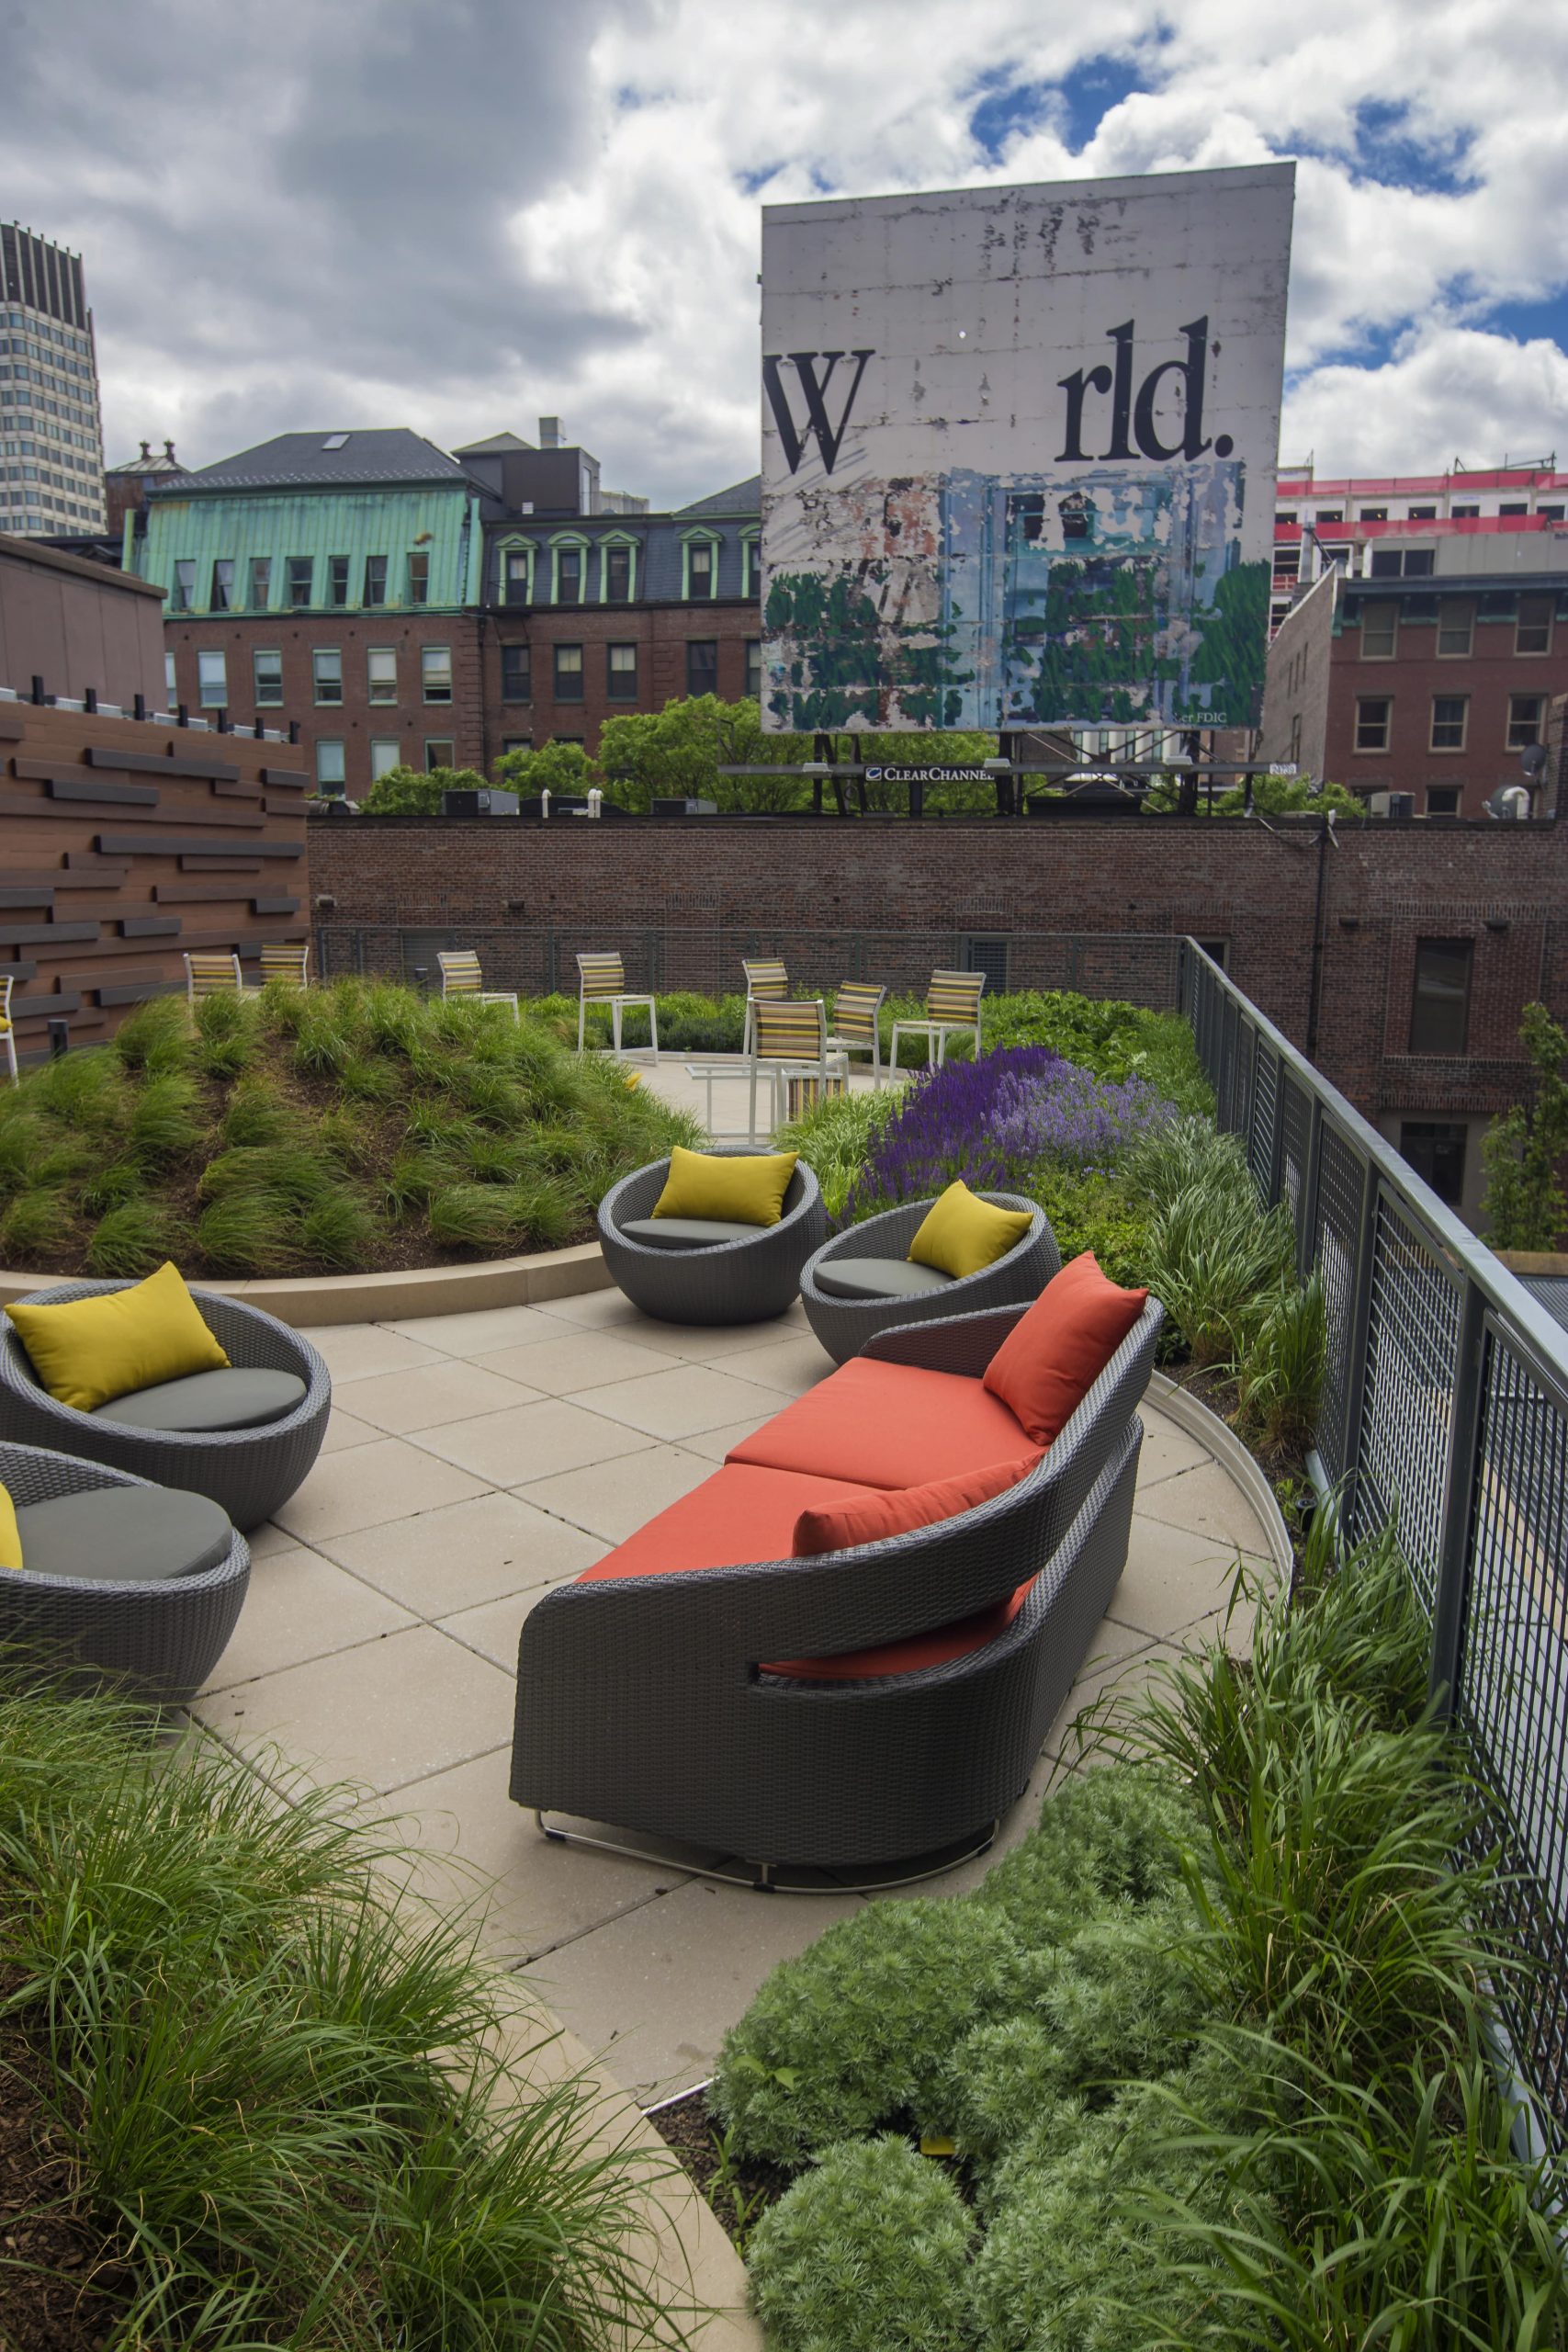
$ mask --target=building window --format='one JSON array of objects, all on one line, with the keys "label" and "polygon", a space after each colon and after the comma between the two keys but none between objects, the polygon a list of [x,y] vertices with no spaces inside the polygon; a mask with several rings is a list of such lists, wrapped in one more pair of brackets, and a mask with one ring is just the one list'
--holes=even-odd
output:
[{"label": "building window", "polygon": [[1427,939],[1417,941],[1409,1048],[1411,1054],[1460,1056],[1466,1051],[1472,945],[1470,940]]},{"label": "building window", "polygon": [[1385,752],[1389,750],[1391,732],[1392,697],[1362,697],[1357,699],[1354,749],[1359,752]]},{"label": "building window", "polygon": [[1537,513],[1541,519],[1554,523],[1560,523],[1564,520],[1565,509],[1562,503],[1538,505]]},{"label": "building window", "polygon": [[319,739],[315,748],[315,770],[318,793],[327,796],[342,795],[345,781],[344,745],[341,739]]},{"label": "building window", "polygon": [[1529,515],[1529,509],[1528,502],[1500,502],[1498,509],[1499,517],[1513,517]]},{"label": "building window", "polygon": [[1405,578],[1433,576],[1435,570],[1435,551],[1430,548],[1411,548],[1404,551],[1403,569]]},{"label": "building window", "polygon": [[311,592],[315,585],[316,561],[312,555],[291,555],[288,560],[288,602],[299,609],[310,604]]},{"label": "building window", "polygon": [[1345,518],[1343,508],[1319,510],[1314,520],[1319,524],[1342,524]]},{"label": "building window", "polygon": [[170,709],[174,709],[177,694],[175,658],[172,652],[164,655],[165,696]]},{"label": "building window", "polygon": [[191,609],[194,594],[196,566],[194,560],[181,560],[175,562],[171,607],[175,612],[187,612]]},{"label": "building window", "polygon": [[607,699],[615,702],[636,702],[638,694],[637,673],[637,646],[634,643],[615,643],[606,647],[607,673],[606,687]]},{"label": "building window", "polygon": [[1301,760],[1303,726],[1303,714],[1299,710],[1292,715],[1288,757],[1292,765],[1299,767]]},{"label": "building window", "polygon": [[1438,651],[1448,661],[1468,660],[1475,639],[1475,607],[1467,598],[1444,596],[1438,618]]},{"label": "building window", "polygon": [[745,693],[747,697],[760,701],[761,693],[761,644],[760,639],[750,639],[745,641]]},{"label": "building window", "polygon": [[259,707],[279,707],[284,700],[282,658],[280,650],[255,649],[253,653],[254,686],[254,702]]},{"label": "building window", "polygon": [[581,701],[583,697],[582,647],[579,644],[558,644],[554,647],[554,691],[557,701]]},{"label": "building window", "polygon": [[429,578],[429,554],[422,549],[410,552],[408,560],[408,601],[411,605],[423,605],[428,602]]},{"label": "building window", "polygon": [[455,765],[455,744],[452,739],[425,739],[423,748],[426,773],[440,769],[452,769]]},{"label": "building window", "polygon": [[531,701],[531,670],[530,647],[525,643],[503,643],[501,647],[502,696],[504,701],[525,702]]},{"label": "building window", "polygon": [[1461,1122],[1401,1121],[1398,1150],[1413,1170],[1446,1204],[1456,1208],[1463,1198],[1467,1130]]},{"label": "building window", "polygon": [[1521,595],[1518,601],[1515,650],[1517,655],[1537,655],[1549,653],[1551,650],[1553,606],[1551,596]]},{"label": "building window", "polygon": [[213,613],[231,610],[232,604],[235,567],[232,560],[220,559],[213,560],[209,608]]},{"label": "building window", "polygon": [[312,654],[312,667],[314,699],[317,705],[340,705],[343,699],[342,660],[341,651],[335,649],[316,649]]},{"label": "building window", "polygon": [[198,700],[201,707],[228,707],[225,653],[221,650],[200,650],[197,654]]},{"label": "building window", "polygon": [[368,555],[365,560],[364,584],[364,602],[367,607],[382,606],[386,601],[388,560],[385,555]]},{"label": "building window", "polygon": [[605,602],[626,603],[630,601],[632,574],[632,548],[624,544],[612,544],[604,547],[602,552]]},{"label": "building window", "polygon": [[717,686],[717,640],[687,640],[686,650],[686,690],[689,696],[716,695]]},{"label": "building window", "polygon": [[1273,576],[1276,582],[1293,582],[1298,579],[1300,568],[1300,547],[1276,548],[1273,557]]},{"label": "building window", "polygon": [[1506,747],[1517,751],[1541,742],[1546,697],[1540,695],[1511,695],[1509,698],[1506,735]]},{"label": "building window", "polygon": [[502,556],[502,602],[511,605],[524,605],[529,601],[530,586],[530,554],[526,548],[507,548]]},{"label": "building window", "polygon": [[1408,509],[1408,519],[1425,521],[1437,520],[1438,507],[1432,504],[1413,504]]},{"label": "building window", "polygon": [[1388,510],[1386,505],[1366,506],[1359,510],[1358,519],[1362,522],[1386,522],[1388,518]]},{"label": "building window", "polygon": [[1450,509],[1450,519],[1476,519],[1480,517],[1481,510],[1478,503],[1454,503]]},{"label": "building window", "polygon": [[427,645],[421,648],[422,695],[425,703],[449,703],[452,699],[452,673],[450,647],[439,645]]},{"label": "building window", "polygon": [[503,737],[502,746],[502,755],[517,752],[531,752],[533,747],[531,735],[523,737]]},{"label": "building window", "polygon": [[1439,696],[1433,699],[1429,748],[1434,752],[1458,752],[1464,750],[1469,696]]},{"label": "building window", "polygon": [[1363,659],[1393,659],[1396,653],[1399,607],[1394,599],[1381,599],[1363,605],[1361,611],[1361,654]]},{"label": "building window", "polygon": [[400,764],[400,745],[399,738],[371,738],[369,745],[370,773],[373,779],[380,776]]},{"label": "building window", "polygon": [[268,557],[253,557],[249,563],[248,606],[254,610],[265,610],[270,601],[271,560]]},{"label": "building window", "polygon": [[349,569],[350,560],[347,555],[333,555],[329,558],[329,604],[335,607],[345,607],[349,600]]},{"label": "building window", "polygon": [[708,601],[716,592],[716,548],[710,539],[687,541],[684,548],[685,571],[683,593],[685,601]]},{"label": "building window", "polygon": [[760,544],[756,537],[742,540],[742,594],[750,600],[759,595],[761,573]]},{"label": "building window", "polygon": [[1456,819],[1461,813],[1462,787],[1456,785],[1428,786],[1426,797],[1426,813],[1429,819]]},{"label": "building window", "polygon": [[398,699],[397,658],[396,649],[367,649],[367,701],[373,705],[395,704]]},{"label": "building window", "polygon": [[554,571],[555,602],[560,605],[574,605],[581,602],[582,591],[583,550],[579,547],[558,547],[554,549]]}]

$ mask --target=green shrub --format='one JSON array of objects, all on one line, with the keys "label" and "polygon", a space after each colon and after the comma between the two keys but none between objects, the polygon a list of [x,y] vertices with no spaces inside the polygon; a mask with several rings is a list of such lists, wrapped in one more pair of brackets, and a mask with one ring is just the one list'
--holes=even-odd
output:
[{"label": "green shrub", "polygon": [[512,1193],[500,1186],[458,1182],[446,1184],[429,1202],[427,1215],[431,1237],[443,1247],[492,1250],[504,1245],[515,1234],[515,1214]]},{"label": "green shrub", "polygon": [[61,1189],[36,1187],[15,1193],[0,1223],[0,1246],[10,1264],[25,1268],[30,1258],[54,1250],[72,1232],[73,1221],[67,1197]]},{"label": "green shrub", "polygon": [[51,1119],[92,1136],[118,1136],[124,1128],[130,1107],[123,1067],[118,1057],[96,1048],[68,1053],[48,1061],[28,1076],[31,1104]]},{"label": "green shrub", "polygon": [[92,1274],[108,1277],[142,1277],[167,1261],[178,1261],[186,1237],[183,1226],[166,1208],[144,1198],[132,1198],[110,1209],[101,1218],[88,1239],[85,1254],[86,1270]]},{"label": "green shrub", "polygon": [[1246,1426],[1261,1451],[1303,1451],[1314,1441],[1326,1368],[1327,1336],[1322,1275],[1315,1270],[1304,1286],[1280,1293],[1248,1336],[1238,1369],[1240,1407]]},{"label": "green shrub", "polygon": [[204,1132],[197,1090],[192,1079],[171,1069],[147,1077],[137,1096],[127,1128],[128,1156],[150,1171],[162,1170],[194,1155],[202,1144]]},{"label": "green shrub", "polygon": [[109,1048],[128,1069],[153,1074],[188,1069],[194,1057],[195,1034],[186,1003],[182,997],[167,996],[148,1001],[136,1007],[117,1031]]},{"label": "green shrub", "polygon": [[781,1128],[775,1139],[778,1149],[795,1149],[818,1177],[827,1214],[836,1219],[841,1215],[850,1190],[859,1173],[874,1136],[899,1105],[898,1091],[891,1089],[864,1090],[828,1098],[795,1121]]},{"label": "green shrub", "polygon": [[223,1117],[220,1133],[224,1146],[241,1148],[278,1145],[289,1138],[295,1125],[288,1109],[275,1085],[267,1080],[251,1079],[234,1089]]},{"label": "green shrub", "polygon": [[148,1173],[133,1160],[111,1160],[87,1178],[81,1190],[80,1205],[84,1214],[90,1217],[100,1217],[144,1196]]},{"label": "green shrub", "polygon": [[208,1077],[230,1081],[241,1075],[253,1060],[257,1031],[255,1001],[231,990],[198,999],[192,1009],[197,1035],[195,1064]]},{"label": "green shrub", "polygon": [[1148,1218],[1134,1190],[1121,1178],[1057,1163],[1037,1166],[1031,1180],[1031,1191],[1051,1224],[1064,1264],[1085,1250],[1092,1250],[1103,1272],[1114,1282],[1134,1287],[1146,1285]]},{"label": "green shrub", "polygon": [[299,1247],[306,1261],[346,1272],[360,1271],[371,1263],[379,1231],[378,1221],[369,1207],[355,1194],[341,1188],[326,1193],[305,1210],[299,1227]]},{"label": "green shrub", "polygon": [[1259,1317],[1292,1278],[1295,1235],[1283,1204],[1264,1214],[1253,1195],[1195,1187],[1180,1194],[1151,1221],[1145,1250],[1147,1285],[1163,1303],[1195,1366],[1233,1363],[1249,1346]]},{"label": "green shrub", "polygon": [[896,2137],[834,2146],[758,2223],[751,2238],[750,2278],[757,2309],[775,2352],[964,2352],[972,2343],[967,2270],[974,2224],[945,2172]]},{"label": "green shrub", "polygon": [[294,1263],[298,1246],[297,1210],[280,1196],[266,1191],[236,1191],[210,1203],[198,1216],[195,1234],[201,1254],[218,1272],[240,1276],[258,1274]]}]

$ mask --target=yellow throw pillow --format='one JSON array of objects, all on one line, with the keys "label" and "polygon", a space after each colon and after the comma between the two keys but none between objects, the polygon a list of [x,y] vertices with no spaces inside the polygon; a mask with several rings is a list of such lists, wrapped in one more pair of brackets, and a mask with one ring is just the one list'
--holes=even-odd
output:
[{"label": "yellow throw pillow", "polygon": [[1029,1212],[1002,1210],[976,1196],[961,1179],[951,1184],[930,1210],[909,1246],[908,1258],[957,1278],[978,1273],[1005,1256],[1027,1236],[1032,1220]]},{"label": "yellow throw pillow", "polygon": [[0,1570],[20,1570],[23,1566],[20,1540],[14,1503],[6,1488],[0,1484]]},{"label": "yellow throw pillow", "polygon": [[733,1222],[766,1227],[780,1223],[784,1196],[796,1164],[797,1153],[783,1152],[752,1156],[700,1154],[677,1147],[672,1148],[667,1182],[651,1213],[653,1216]]},{"label": "yellow throw pillow", "polygon": [[4,1310],[16,1326],[35,1370],[51,1396],[66,1406],[86,1413],[119,1396],[193,1374],[227,1367],[230,1360],[208,1327],[177,1269],[168,1261],[152,1275],[125,1289],[66,1303],[10,1305]]}]

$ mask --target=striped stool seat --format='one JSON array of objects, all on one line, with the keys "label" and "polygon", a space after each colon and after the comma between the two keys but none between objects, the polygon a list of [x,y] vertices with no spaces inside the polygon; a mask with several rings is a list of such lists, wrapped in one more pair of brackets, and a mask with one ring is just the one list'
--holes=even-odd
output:
[{"label": "striped stool seat", "polygon": [[236,952],[189,951],[184,954],[187,988],[187,1002],[214,994],[243,991],[243,984],[240,958]]},{"label": "striped stool seat", "polygon": [[[779,1124],[784,1089],[803,1080],[810,1082],[812,1099],[819,1101],[829,1091],[830,1080],[843,1080],[848,1068],[843,1053],[829,1051],[824,1006],[820,999],[776,1001],[760,998],[751,1005],[752,1031],[750,1057],[750,1135],[754,1143],[757,1138],[756,1102],[759,1079],[766,1072],[773,1093],[773,1125]],[[796,1100],[805,1101],[805,1088]]]},{"label": "striped stool seat", "polygon": [[284,987],[302,989],[309,985],[308,971],[310,949],[308,943],[299,944],[266,944],[261,948],[261,983],[276,982]]},{"label": "striped stool seat", "polygon": [[880,1086],[882,1076],[880,1047],[880,1015],[887,992],[886,987],[845,980],[836,992],[830,1035],[828,1040],[829,1051],[870,1054],[874,1086]]},{"label": "striped stool seat", "polygon": [[477,952],[469,950],[437,951],[437,963],[441,972],[443,999],[465,999],[483,1004],[503,1004],[511,1007],[514,1019],[521,1019],[516,992],[488,990],[484,988],[481,968]]},{"label": "striped stool seat", "polygon": [[752,1049],[754,1039],[753,1008],[758,1001],[781,1001],[790,1000],[790,991],[786,966],[782,958],[741,958],[746,982],[746,1007],[742,1051],[749,1054]]},{"label": "striped stool seat", "polygon": [[974,1057],[978,1058],[981,1049],[981,1001],[986,984],[985,973],[939,969],[933,972],[928,990],[925,1016],[894,1023],[890,1070],[897,1070],[900,1037],[905,1035],[924,1036],[930,1056],[939,1067],[943,1062],[948,1035],[966,1033],[972,1036]]},{"label": "striped stool seat", "polygon": [[618,1057],[622,1049],[623,1014],[626,1006],[647,1009],[649,1018],[652,1057],[657,1065],[659,1055],[656,1001],[651,994],[627,993],[623,956],[615,952],[592,952],[576,956],[580,977],[578,1051],[584,1052],[586,1014],[589,1004],[607,1006],[611,1013],[612,1050]]}]

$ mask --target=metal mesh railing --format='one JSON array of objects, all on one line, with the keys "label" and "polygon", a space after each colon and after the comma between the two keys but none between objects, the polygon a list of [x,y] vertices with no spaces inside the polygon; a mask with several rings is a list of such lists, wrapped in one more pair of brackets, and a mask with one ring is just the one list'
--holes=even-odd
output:
[{"label": "metal mesh railing", "polygon": [[1568,2149],[1568,1339],[1534,1299],[1190,939],[1181,947],[1180,996],[1224,1126],[1239,1135],[1264,1199],[1286,1201],[1296,1227],[1301,1267],[1320,1269],[1326,1306],[1327,1363],[1316,1451],[1352,1542],[1392,1521],[1431,1627],[1431,1683],[1469,1748],[1489,1812],[1477,1841],[1500,1849],[1508,1878],[1487,1924],[1523,1965],[1500,1989],[1513,2060],[1548,2141]]}]

